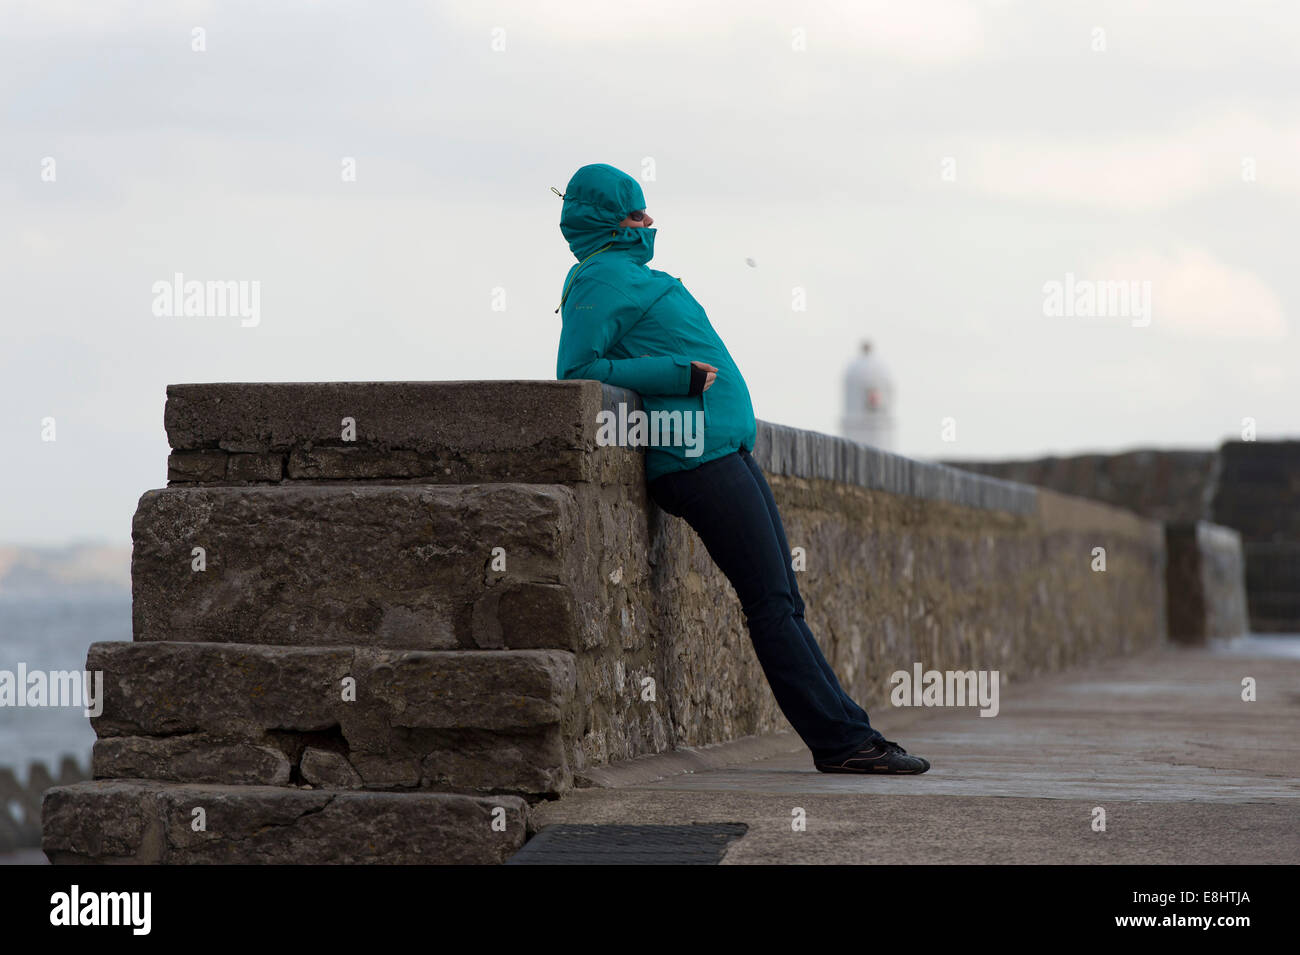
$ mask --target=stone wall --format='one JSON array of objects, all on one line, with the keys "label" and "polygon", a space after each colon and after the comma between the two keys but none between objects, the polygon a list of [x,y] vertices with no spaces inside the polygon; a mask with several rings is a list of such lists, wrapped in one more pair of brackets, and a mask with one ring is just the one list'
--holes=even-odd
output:
[{"label": "stone wall", "polygon": [[[133,642],[92,645],[87,667],[106,671],[104,711],[97,719],[92,782],[52,789],[45,802],[44,846],[53,861],[201,862],[206,861],[502,861],[522,843],[530,803],[564,794],[588,769],[615,760],[786,728],[749,645],[738,600],[689,527],[648,503],[640,452],[595,444],[598,411],[639,404],[635,395],[593,381],[171,385],[164,417],[171,446],[167,487],[143,494],[133,525]],[[1155,645],[1165,639],[1165,542],[1160,524],[1114,507],[876,451],[838,438],[761,423],[755,457],[768,474],[792,544],[807,560],[800,579],[809,623],[847,689],[869,707],[883,705],[890,673],[919,662],[929,669],[997,669],[1009,680]],[[198,805],[219,823],[196,835],[187,820]],[[391,834],[424,826],[410,841]]]},{"label": "stone wall", "polygon": [[1201,645],[1210,639],[1236,636],[1248,631],[1248,621],[1243,553],[1239,534],[1229,528],[1202,521],[1190,523],[1166,523],[1167,576],[1166,585],[1169,636],[1176,642]]},{"label": "stone wall", "polygon": [[1256,632],[1300,633],[1300,440],[1276,441],[1226,442],[1220,449],[1221,469],[1212,504],[1213,521],[1235,528],[1241,535],[1246,563],[1246,576],[1251,626]]},{"label": "stone wall", "polygon": [[[1189,567],[1239,561],[1245,564],[1244,598],[1215,587],[1216,603],[1204,606],[1205,618],[1197,622],[1187,619],[1170,630],[1183,634],[1214,633],[1237,625],[1236,604],[1243,598],[1248,604],[1248,628],[1258,632],[1300,632],[1300,441],[1226,441],[1218,451],[1172,451],[1142,450],[1110,455],[1096,454],[1017,461],[951,461],[953,467],[1107,502],[1171,524],[1171,539],[1181,546],[1201,542],[1207,548],[1203,554],[1188,554]],[[1224,550],[1233,546],[1228,535],[1191,534],[1188,528],[1199,522],[1216,524],[1236,533],[1241,554],[1233,559]],[[1184,618],[1197,603],[1198,595],[1170,590],[1170,619]],[[1199,576],[1196,570],[1171,578],[1191,585]]]},{"label": "stone wall", "polygon": [[1218,477],[1219,457],[1215,451],[1144,449],[1112,454],[1095,453],[1063,457],[1054,456],[1022,461],[946,461],[952,467],[1054,490],[1062,493],[1098,500],[1133,511],[1148,518],[1169,522],[1191,522],[1210,519],[1210,505]]},{"label": "stone wall", "polygon": [[[1164,546],[1159,525],[1116,508],[911,460],[822,434],[761,423],[754,456],[769,478],[792,548],[804,548],[807,569],[799,577],[809,625],[848,692],[870,709],[887,701],[890,674],[920,661],[929,669],[998,669],[1010,680],[1152,646],[1165,637],[1164,605],[1150,596],[1163,592]],[[749,645],[738,598],[687,524],[647,504],[642,488],[627,488],[636,506],[615,505],[603,520],[618,531],[607,545],[602,577],[621,624],[616,640],[591,655],[592,679],[578,690],[587,720],[576,768],[682,745],[700,745],[787,727]],[[655,679],[664,708],[639,703],[629,689],[648,676]],[[1091,571],[1094,547],[1106,548],[1106,572]]]}]

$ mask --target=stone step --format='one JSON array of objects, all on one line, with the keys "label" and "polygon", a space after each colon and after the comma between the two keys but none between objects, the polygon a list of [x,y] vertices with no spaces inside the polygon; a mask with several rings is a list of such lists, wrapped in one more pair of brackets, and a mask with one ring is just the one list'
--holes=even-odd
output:
[{"label": "stone step", "polygon": [[476,792],[561,793],[572,787],[572,777],[564,745],[566,721],[571,719],[576,677],[574,654],[562,651],[410,651],[342,648],[277,647],[185,642],[92,643],[86,669],[104,672],[102,712],[90,719],[97,736],[92,766],[95,777],[159,778],[177,781],[280,785],[301,781],[337,789],[431,788]]},{"label": "stone step", "polygon": [[442,793],[336,792],[260,786],[191,785],[150,781],[98,780],[48,789],[43,802],[43,848],[52,863],[147,864],[500,864],[517,852],[525,840],[527,805],[521,798],[509,796],[480,797]]},{"label": "stone step", "polygon": [[[520,482],[559,483],[577,482],[630,483],[643,479],[642,459],[634,449],[596,446],[597,414],[622,402],[639,408],[637,395],[593,381],[464,381],[460,382],[251,383],[178,384],[168,386],[165,423],[172,451],[168,464],[170,483],[216,484],[241,482],[407,480],[429,483]],[[345,434],[345,419],[351,419],[353,433]]]},{"label": "stone step", "polygon": [[[201,641],[323,646],[366,645],[420,649],[573,647],[576,635],[574,582],[588,580],[573,564],[588,558],[579,536],[576,497],[570,488],[537,484],[489,484],[463,486],[367,485],[170,488],[143,494],[133,522],[133,619],[135,640]],[[504,572],[494,567],[495,556],[504,556]]]}]

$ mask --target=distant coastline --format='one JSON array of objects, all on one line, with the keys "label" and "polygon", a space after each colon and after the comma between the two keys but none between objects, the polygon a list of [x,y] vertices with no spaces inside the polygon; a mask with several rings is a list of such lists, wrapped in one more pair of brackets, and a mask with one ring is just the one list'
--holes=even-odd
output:
[{"label": "distant coastline", "polygon": [[[109,599],[130,594],[130,571],[131,549],[129,545],[116,545],[99,542],[72,542],[56,546],[0,545],[0,601],[21,600],[81,601],[87,599]],[[3,650],[4,633],[0,631],[0,654]]]}]

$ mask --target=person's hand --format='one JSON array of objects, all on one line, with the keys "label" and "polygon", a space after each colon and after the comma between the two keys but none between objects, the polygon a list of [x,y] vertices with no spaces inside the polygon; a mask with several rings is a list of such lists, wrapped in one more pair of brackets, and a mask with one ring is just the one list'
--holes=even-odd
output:
[{"label": "person's hand", "polygon": [[692,360],[691,365],[705,370],[708,372],[703,389],[705,392],[710,388],[716,379],[717,367],[706,363]]}]

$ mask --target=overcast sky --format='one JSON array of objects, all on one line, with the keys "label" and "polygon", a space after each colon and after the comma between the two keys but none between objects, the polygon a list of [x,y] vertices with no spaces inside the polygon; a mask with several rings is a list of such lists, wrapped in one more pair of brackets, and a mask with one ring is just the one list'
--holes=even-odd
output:
[{"label": "overcast sky", "polygon": [[[139,493],[165,484],[164,386],[173,382],[554,378],[560,288],[572,258],[557,228],[561,201],[550,192],[586,162],[609,162],[641,178],[658,233],[653,266],[679,276],[704,306],[745,375],[760,419],[836,432],[843,367],[869,337],[897,383],[898,451],[921,458],[1020,457],[1139,447],[1213,447],[1254,417],[1261,438],[1299,434],[1296,237],[1300,188],[1300,3],[764,2],[351,3],[4,0],[0,4],[0,287],[3,293],[0,542],[52,543],[83,537],[126,543]],[[192,279],[261,282],[260,320],[155,316],[153,284],[178,272]],[[1045,286],[1075,280],[1150,282],[1151,320],[1047,314]],[[951,417],[957,440],[945,442],[940,424]],[[341,175],[345,157],[355,158],[355,182]],[[58,439],[40,440],[50,416]]]}]

